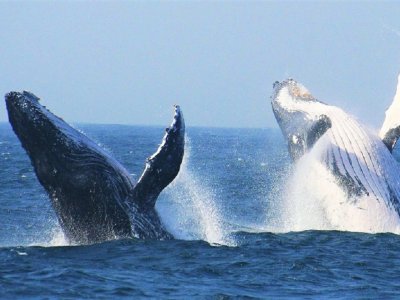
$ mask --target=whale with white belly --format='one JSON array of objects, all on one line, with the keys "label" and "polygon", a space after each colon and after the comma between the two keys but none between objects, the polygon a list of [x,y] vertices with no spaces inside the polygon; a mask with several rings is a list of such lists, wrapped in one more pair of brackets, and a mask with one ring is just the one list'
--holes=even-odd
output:
[{"label": "whale with white belly", "polygon": [[[341,109],[324,103],[316,99],[304,86],[292,79],[289,79],[280,83],[276,81],[271,103],[273,111],[288,145],[290,155],[299,167],[295,169],[295,174],[299,179],[296,184],[310,186],[312,190],[319,190],[317,202],[321,209],[330,229],[375,232],[400,232],[400,166],[391,153],[400,135],[400,108],[400,93],[399,88],[392,105],[386,113],[386,119],[379,136],[370,131]],[[304,208],[302,219],[307,219],[312,212]],[[309,201],[309,195],[305,195],[303,201]],[[311,227],[306,229],[320,229]],[[301,204],[297,206],[301,209]]]}]

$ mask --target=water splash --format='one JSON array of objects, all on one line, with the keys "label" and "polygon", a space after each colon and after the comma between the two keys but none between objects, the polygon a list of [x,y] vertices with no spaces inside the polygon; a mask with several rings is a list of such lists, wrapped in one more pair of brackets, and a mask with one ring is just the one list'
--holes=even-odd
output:
[{"label": "water splash", "polygon": [[[185,153],[179,174],[172,184],[165,190],[168,204],[161,205],[160,214],[169,231],[177,238],[186,240],[199,239],[207,241],[211,244],[235,246],[235,243],[229,233],[221,216],[220,210],[215,201],[216,197],[212,191],[201,181],[194,171],[190,170],[190,154],[191,150],[190,141],[186,136]],[[157,203],[162,203],[162,200]]]},{"label": "water splash", "polygon": [[28,246],[52,247],[72,246],[66,238],[60,226],[56,220],[47,220],[47,229],[43,232],[37,232],[35,237],[32,237],[31,241],[28,244]]},{"label": "water splash", "polygon": [[364,195],[354,199],[349,199],[346,193],[338,183],[336,179],[320,160],[320,150],[324,147],[323,143],[319,148],[317,147],[309,153],[305,155],[294,165],[292,174],[287,180],[284,192],[276,205],[274,219],[278,221],[279,225],[274,228],[280,232],[300,231],[309,230],[335,230],[372,233],[387,232],[400,234],[400,223],[398,214],[386,206],[384,199],[377,199],[371,196]]},{"label": "water splash", "polygon": [[46,246],[52,247],[69,246],[71,245],[66,238],[62,230],[62,229],[58,226],[53,229],[51,239],[49,243]]}]

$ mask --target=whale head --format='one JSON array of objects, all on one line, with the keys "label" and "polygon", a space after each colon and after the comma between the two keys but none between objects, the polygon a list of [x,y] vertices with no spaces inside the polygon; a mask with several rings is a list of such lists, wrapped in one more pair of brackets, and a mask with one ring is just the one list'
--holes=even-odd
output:
[{"label": "whale head", "polygon": [[38,102],[40,99],[32,93],[25,91],[21,93],[17,92],[11,92],[5,95],[6,104],[8,112],[9,119],[14,131],[17,135],[26,151],[33,154],[38,154],[49,149],[49,144],[53,148],[59,146],[63,137],[62,135],[63,121],[54,115]]},{"label": "whale head", "polygon": [[44,106],[39,102],[39,98],[30,92],[24,91],[22,93],[16,92],[9,92],[5,97],[10,124],[18,137],[23,147],[27,152],[32,160],[32,163],[41,179],[50,182],[54,181],[55,177],[51,174],[55,173],[59,170],[73,168],[72,160],[67,160],[65,156],[67,147],[69,151],[79,153],[84,147],[82,140],[83,135],[69,126],[60,118],[53,114]]},{"label": "whale head", "polygon": [[271,102],[274,114],[284,136],[288,143],[289,152],[293,160],[297,160],[316,143],[316,142],[332,125],[331,121],[326,114],[329,106],[318,100],[301,84],[292,79],[289,79],[282,82],[275,82],[273,85],[274,91],[271,98]]},{"label": "whale head", "polygon": [[[6,105],[8,112],[9,120],[14,130],[18,136],[23,138],[24,141],[30,140],[29,137],[35,136],[35,132],[36,133],[47,125],[47,118],[44,117],[45,113],[39,103],[40,99],[33,94],[24,90],[22,93],[16,92],[11,92],[5,95]],[[39,144],[40,141],[32,139],[32,148],[35,144]]]}]

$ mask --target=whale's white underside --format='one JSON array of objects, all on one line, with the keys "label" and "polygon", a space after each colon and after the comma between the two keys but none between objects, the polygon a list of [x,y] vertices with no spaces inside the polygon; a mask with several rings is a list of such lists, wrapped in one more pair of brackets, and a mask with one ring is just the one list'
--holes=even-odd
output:
[{"label": "whale's white underside", "polygon": [[[331,120],[332,125],[313,147],[304,154],[296,164],[290,192],[292,199],[288,201],[288,205],[296,208],[298,215],[311,214],[310,199],[314,197],[318,198],[318,204],[329,224],[327,229],[375,232],[400,232],[399,204],[400,196],[400,166],[380,138],[362,125],[354,118],[339,108],[316,101],[297,101],[290,92],[284,87],[279,93],[274,100],[278,102],[280,107],[289,113],[301,111],[304,115],[304,121],[314,120],[323,114]],[[400,123],[396,118],[395,108],[387,113],[388,118],[385,126],[390,128]],[[300,97],[314,99],[304,87],[298,84]],[[310,225],[311,228],[292,228],[289,230],[317,229]],[[282,129],[287,138],[295,142],[291,136]],[[302,200],[297,202],[293,198],[298,197],[300,193]],[[400,104],[400,97],[397,97],[399,101],[391,106]],[[313,190],[310,195],[310,186]]]}]

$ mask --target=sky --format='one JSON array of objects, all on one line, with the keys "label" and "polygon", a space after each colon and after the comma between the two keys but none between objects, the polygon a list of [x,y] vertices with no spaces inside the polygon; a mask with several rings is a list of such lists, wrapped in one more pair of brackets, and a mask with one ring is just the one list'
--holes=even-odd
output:
[{"label": "sky", "polygon": [[[181,104],[187,126],[236,127],[278,127],[269,104],[273,82],[291,77],[304,84],[319,100],[341,107],[372,128],[378,129],[383,121],[385,111],[394,96],[400,65],[400,1],[363,1],[359,2],[339,1],[161,1],[81,1],[0,1],[0,95],[13,90],[28,90],[37,95],[50,110],[68,122],[156,125],[167,126],[173,118],[173,104]],[[0,104],[0,123],[8,120],[4,100]]]}]

